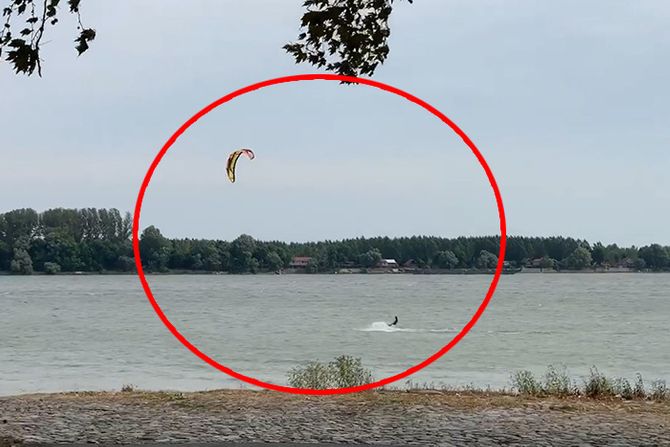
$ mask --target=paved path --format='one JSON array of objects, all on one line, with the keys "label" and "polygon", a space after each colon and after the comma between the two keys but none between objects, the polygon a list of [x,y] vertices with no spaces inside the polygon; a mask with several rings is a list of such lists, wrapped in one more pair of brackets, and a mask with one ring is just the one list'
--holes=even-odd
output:
[{"label": "paved path", "polygon": [[574,446],[670,446],[670,403],[534,399],[498,395],[484,396],[395,392],[376,392],[334,397],[291,396],[270,392],[234,391],[216,391],[204,393],[99,393],[44,395],[0,398],[0,438],[23,440],[27,443],[139,443],[196,442],[243,446],[251,442],[316,443],[330,444],[456,446],[468,445],[489,446],[505,445]]}]

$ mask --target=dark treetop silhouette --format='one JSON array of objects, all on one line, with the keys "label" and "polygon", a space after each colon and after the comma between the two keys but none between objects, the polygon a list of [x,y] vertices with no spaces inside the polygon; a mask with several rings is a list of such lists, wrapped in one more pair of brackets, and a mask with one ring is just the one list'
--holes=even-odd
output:
[{"label": "dark treetop silhouette", "polygon": [[[305,62],[344,75],[373,75],[377,66],[385,61],[389,52],[387,41],[390,35],[389,20],[393,7],[394,0],[305,0],[303,4],[305,11],[301,20],[301,31],[296,41],[286,44],[283,48],[299,63]],[[15,71],[30,76],[36,71],[41,76],[40,44],[46,31],[57,24],[61,3],[66,3],[69,13],[77,15],[78,24],[75,49],[80,55],[89,49],[89,43],[95,39],[96,31],[83,25],[80,13],[81,0],[4,0],[3,17],[4,23],[0,32],[0,56],[12,65]],[[414,0],[405,0],[410,4]]]}]

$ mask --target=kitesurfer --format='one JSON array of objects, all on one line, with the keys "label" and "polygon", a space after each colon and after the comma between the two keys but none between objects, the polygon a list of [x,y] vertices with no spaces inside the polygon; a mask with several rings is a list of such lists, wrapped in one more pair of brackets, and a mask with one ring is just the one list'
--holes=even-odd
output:
[{"label": "kitesurfer", "polygon": [[395,319],[393,323],[387,323],[389,327],[390,326],[395,326],[398,322],[398,318],[399,317],[395,316]]}]

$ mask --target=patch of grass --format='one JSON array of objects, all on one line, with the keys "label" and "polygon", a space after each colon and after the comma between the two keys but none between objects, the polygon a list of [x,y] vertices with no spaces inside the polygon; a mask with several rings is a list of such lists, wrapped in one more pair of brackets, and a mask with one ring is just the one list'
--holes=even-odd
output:
[{"label": "patch of grass", "polygon": [[621,397],[622,399],[629,400],[633,399],[634,391],[633,393],[633,388],[630,383],[626,378],[619,378],[614,381],[614,390],[616,395]]},{"label": "patch of grass", "polygon": [[649,397],[653,400],[659,401],[670,400],[670,393],[667,387],[665,380],[657,380],[651,383],[651,391]]},{"label": "patch of grass", "polygon": [[640,373],[636,373],[636,379],[633,391],[633,398],[640,399],[644,399],[646,396],[646,391],[642,377]]},{"label": "patch of grass", "polygon": [[[664,380],[656,380],[648,391],[639,372],[632,382],[625,378],[611,378],[602,373],[594,365],[590,370],[590,375],[583,379],[581,387],[571,377],[564,365],[559,366],[549,365],[544,375],[537,379],[530,370],[515,371],[511,376],[511,389],[491,389],[491,387],[479,387],[471,384],[464,387],[432,382],[417,382],[410,379],[406,381],[404,386],[392,385],[382,387],[380,391],[398,391],[490,395],[517,394],[535,397],[586,397],[592,399],[610,399],[670,401],[670,392]],[[291,369],[288,374],[289,385],[297,388],[322,389],[353,387],[373,382],[373,376],[371,371],[363,367],[361,359],[348,356],[341,356],[326,364],[316,361]]]},{"label": "patch of grass", "polygon": [[170,401],[177,400],[181,400],[185,399],[184,393],[180,392],[163,391],[159,391],[158,390],[157,395],[162,398]]},{"label": "patch of grass", "polygon": [[511,383],[512,381],[512,388],[517,390],[521,394],[533,396],[538,396],[544,393],[542,385],[539,381],[536,380],[532,372],[527,370],[521,370],[512,374]]},{"label": "patch of grass", "polygon": [[350,356],[343,355],[326,364],[317,361],[313,361],[304,366],[296,367],[290,370],[288,374],[288,379],[289,385],[293,387],[315,389],[323,389],[349,387],[364,385],[373,381],[373,377],[371,371],[363,367],[360,358],[354,358]]},{"label": "patch of grass", "polygon": [[577,386],[572,385],[570,377],[565,366],[562,366],[560,369],[553,366],[554,365],[549,365],[546,372],[543,387],[543,393],[553,396],[563,397],[578,394]]},{"label": "patch of grass", "polygon": [[[438,389],[433,382],[427,383],[429,382],[416,382],[411,380],[405,381],[405,388],[394,388],[397,390],[412,391],[427,390],[431,389],[434,390]],[[444,389],[444,385],[442,385],[442,389]]]},{"label": "patch of grass", "polygon": [[515,372],[511,378],[512,388],[519,394],[540,397],[555,397],[582,396],[594,399],[603,399],[620,398],[625,400],[642,399],[648,399],[660,401],[670,400],[670,394],[664,380],[658,380],[652,383],[651,390],[647,391],[642,376],[638,373],[633,384],[626,378],[609,378],[600,372],[595,366],[590,369],[590,375],[583,380],[583,384],[581,388],[576,384],[572,382],[565,367],[557,368],[551,365],[547,369],[543,380],[538,380],[530,371],[524,370]]},{"label": "patch of grass", "polygon": [[590,398],[596,398],[613,397],[617,394],[612,381],[598,371],[598,370],[595,366],[591,368],[590,377],[585,380],[584,389],[584,394]]},{"label": "patch of grass", "polygon": [[136,386],[131,384],[124,384],[121,388],[121,392],[133,392],[137,390]]},{"label": "patch of grass", "polygon": [[64,395],[68,395],[80,397],[78,396],[96,396],[100,394],[102,392],[96,391],[87,391],[83,390],[85,391],[74,391],[62,393]]}]

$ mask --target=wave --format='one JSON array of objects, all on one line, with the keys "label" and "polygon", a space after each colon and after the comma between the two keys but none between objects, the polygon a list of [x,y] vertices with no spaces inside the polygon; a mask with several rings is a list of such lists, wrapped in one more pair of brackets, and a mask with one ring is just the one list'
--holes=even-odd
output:
[{"label": "wave", "polygon": [[438,329],[418,329],[408,328],[393,326],[389,326],[388,323],[382,321],[380,322],[374,322],[367,327],[362,329],[358,329],[359,331],[368,332],[399,332],[422,333],[440,333],[457,332],[457,330],[452,328]]}]

